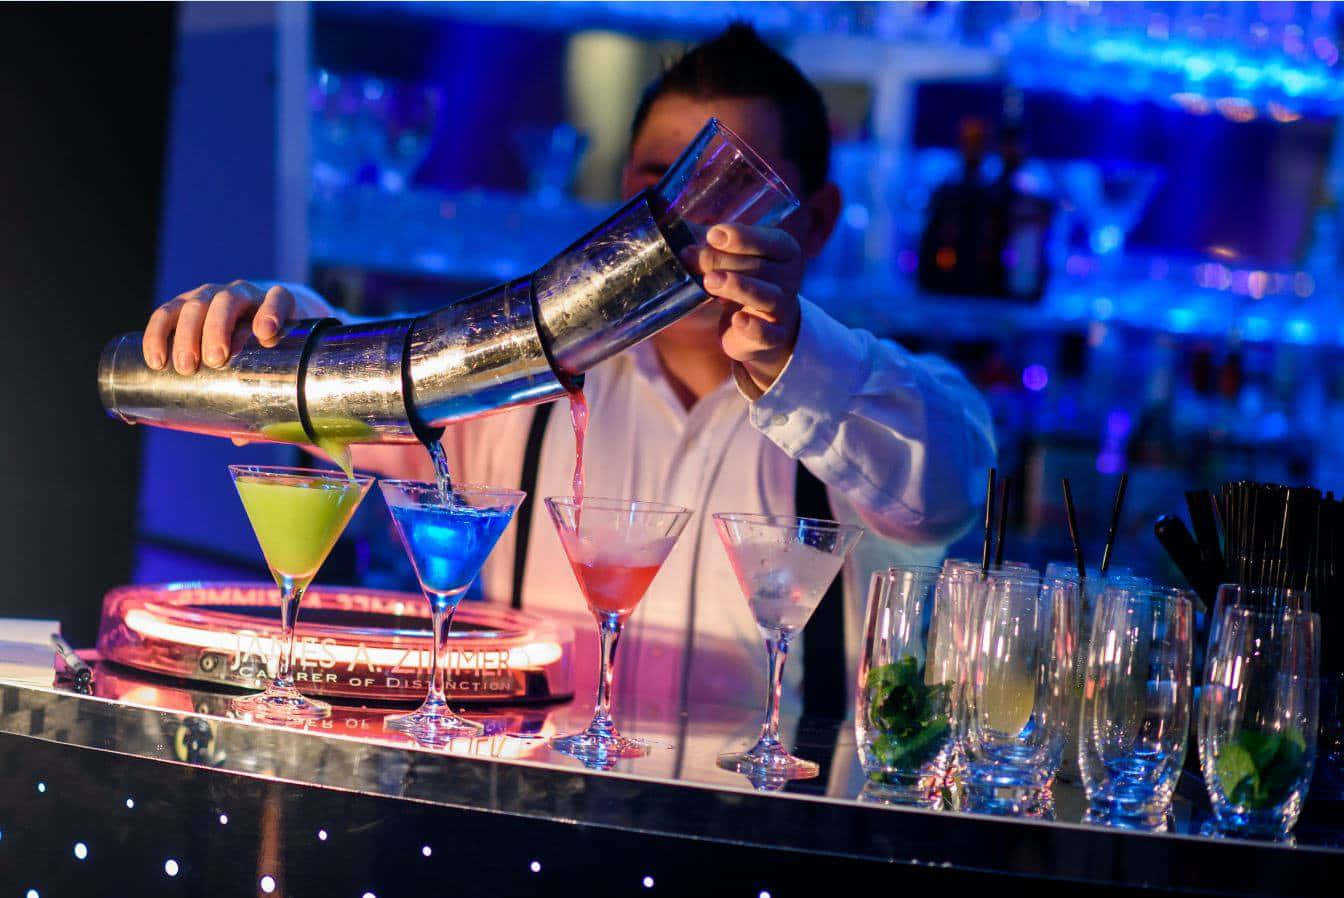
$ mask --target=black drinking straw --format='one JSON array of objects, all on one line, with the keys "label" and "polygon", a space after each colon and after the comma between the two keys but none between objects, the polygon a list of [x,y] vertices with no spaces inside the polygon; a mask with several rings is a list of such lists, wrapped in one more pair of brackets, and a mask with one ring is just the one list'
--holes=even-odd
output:
[{"label": "black drinking straw", "polygon": [[1099,571],[1100,575],[1104,577],[1109,568],[1126,491],[1128,478],[1128,471],[1122,473],[1115,497],[1104,549]]},{"label": "black drinking straw", "polygon": [[1310,552],[1302,585],[1303,590],[1310,596],[1316,595],[1319,604],[1319,575],[1323,529],[1323,521],[1322,514],[1326,501],[1323,499],[1316,504],[1314,512],[1314,525],[1309,552]]},{"label": "black drinking straw", "polygon": [[1270,586],[1276,590],[1285,587],[1290,565],[1289,552],[1290,540],[1293,530],[1291,521],[1293,492],[1289,490],[1283,501],[1279,530],[1278,543],[1275,554],[1275,566],[1270,579]]},{"label": "black drinking straw", "polygon": [[994,564],[994,568],[998,569],[1003,567],[1005,549],[1005,537],[1010,493],[1013,482],[1012,474],[1007,474],[1003,479],[998,512],[998,520]]},{"label": "black drinking straw", "polygon": [[1281,577],[1280,587],[1306,590],[1310,578],[1310,571],[1314,563],[1315,546],[1319,525],[1320,491],[1310,487],[1295,487],[1288,491],[1288,532],[1285,536],[1285,567]]},{"label": "black drinking straw", "polygon": [[996,477],[996,471],[995,467],[990,467],[988,472],[984,524],[984,532],[982,554],[982,565],[981,569],[982,579],[986,577],[989,569],[991,554],[993,511]]},{"label": "black drinking straw", "polygon": [[1238,575],[1237,582],[1243,584],[1249,584],[1250,578],[1249,547],[1252,535],[1250,510],[1252,497],[1249,490],[1244,483],[1237,486],[1238,506]]},{"label": "black drinking straw", "polygon": [[1192,531],[1199,550],[1201,575],[1216,584],[1225,581],[1225,568],[1222,545],[1218,532],[1219,504],[1210,490],[1195,490],[1184,493],[1190,517]]},{"label": "black drinking straw", "polygon": [[1258,493],[1249,482],[1243,482],[1243,521],[1242,546],[1244,571],[1242,582],[1249,585],[1255,581],[1253,561],[1256,541],[1256,512],[1258,505]]},{"label": "black drinking straw", "polygon": [[1227,489],[1225,486],[1220,492],[1208,491],[1208,499],[1214,507],[1214,531],[1218,538],[1214,543],[1218,551],[1218,582],[1222,583],[1227,581],[1231,567],[1227,562],[1228,556],[1228,549],[1231,545],[1232,540],[1231,536],[1227,531]]},{"label": "black drinking straw", "polygon": [[1070,483],[1068,477],[1063,477],[1062,481],[1068,528],[1079,576],[1080,582],[1086,580],[1086,569],[1079,537],[1075,508],[1071,492]]}]

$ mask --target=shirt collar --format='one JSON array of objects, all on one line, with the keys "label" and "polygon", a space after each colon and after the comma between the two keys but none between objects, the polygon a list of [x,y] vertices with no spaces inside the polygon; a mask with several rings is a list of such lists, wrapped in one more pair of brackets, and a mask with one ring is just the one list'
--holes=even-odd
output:
[{"label": "shirt collar", "polygon": [[[680,403],[676,401],[651,340],[646,340],[626,351],[631,356],[636,372],[645,380],[666,390],[673,404],[680,410]],[[722,393],[739,393],[736,378],[730,373],[716,388],[700,400],[701,403],[717,401]]]}]

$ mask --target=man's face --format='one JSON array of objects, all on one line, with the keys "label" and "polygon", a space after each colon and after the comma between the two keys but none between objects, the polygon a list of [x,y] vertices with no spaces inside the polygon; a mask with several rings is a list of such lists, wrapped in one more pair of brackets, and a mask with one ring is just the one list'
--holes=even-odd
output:
[{"label": "man's face", "polygon": [[[699,131],[710,117],[715,117],[741,137],[767,160],[798,197],[803,197],[801,172],[795,164],[783,158],[780,117],[772,101],[762,98],[699,98],[667,93],[654,101],[632,144],[630,157],[622,173],[622,193],[625,200],[657,182]],[[707,339],[717,339],[720,310],[718,303],[707,303],[663,332],[666,342],[702,342]],[[780,227],[788,231],[806,248],[808,217],[802,214],[792,214]]]}]

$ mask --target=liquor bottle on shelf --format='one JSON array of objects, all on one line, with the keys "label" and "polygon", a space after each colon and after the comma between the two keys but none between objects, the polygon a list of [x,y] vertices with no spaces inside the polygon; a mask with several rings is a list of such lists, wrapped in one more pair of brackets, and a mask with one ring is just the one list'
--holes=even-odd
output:
[{"label": "liquor bottle on shelf", "polygon": [[1016,178],[1025,158],[1019,127],[1014,122],[1003,127],[999,142],[1001,170],[994,182],[986,183],[982,170],[988,134],[984,121],[968,117],[959,124],[959,146],[963,167],[959,177],[940,186],[930,199],[919,249],[918,282],[923,289],[937,293],[1036,301],[1044,294],[1047,271],[1046,245],[1053,211],[1051,202],[1023,191]]}]

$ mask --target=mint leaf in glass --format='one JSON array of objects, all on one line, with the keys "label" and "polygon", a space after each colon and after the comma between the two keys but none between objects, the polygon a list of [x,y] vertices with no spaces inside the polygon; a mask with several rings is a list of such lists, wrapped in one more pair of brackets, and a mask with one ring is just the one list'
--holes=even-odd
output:
[{"label": "mint leaf in glass", "polygon": [[1233,741],[1223,747],[1215,762],[1215,771],[1230,802],[1251,810],[1264,810],[1275,807],[1288,800],[1299,781],[1306,777],[1306,742],[1298,731],[1290,729],[1283,731],[1242,730]]},{"label": "mint leaf in glass", "polygon": [[1247,803],[1246,799],[1253,797],[1259,787],[1257,770],[1251,753],[1237,741],[1224,746],[1217,756],[1215,762],[1215,770],[1224,792],[1232,803],[1240,805]]},{"label": "mint leaf in glass", "polygon": [[873,741],[873,753],[884,767],[911,770],[920,767],[937,755],[950,728],[945,709],[951,686],[947,684],[927,685],[924,680],[925,669],[915,657],[906,657],[897,662],[876,667],[869,671],[865,685],[869,691],[869,723],[879,734]]}]

